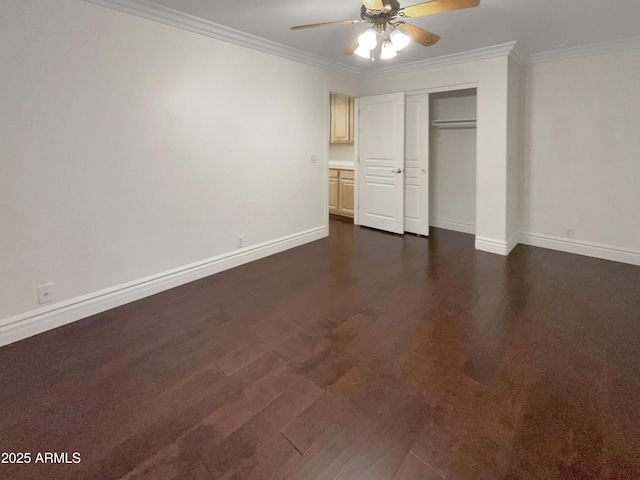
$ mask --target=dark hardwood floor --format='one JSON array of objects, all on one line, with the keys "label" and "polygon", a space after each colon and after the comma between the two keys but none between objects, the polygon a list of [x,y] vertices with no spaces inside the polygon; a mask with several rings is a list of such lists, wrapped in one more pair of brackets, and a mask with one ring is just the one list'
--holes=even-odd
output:
[{"label": "dark hardwood floor", "polygon": [[81,464],[0,464],[1,479],[289,479],[426,479],[640,479],[640,268],[519,245],[508,259],[474,250],[473,236],[434,229],[430,238],[384,234],[333,219],[329,238],[198,281],[0,349],[0,446],[2,452],[80,452]]}]

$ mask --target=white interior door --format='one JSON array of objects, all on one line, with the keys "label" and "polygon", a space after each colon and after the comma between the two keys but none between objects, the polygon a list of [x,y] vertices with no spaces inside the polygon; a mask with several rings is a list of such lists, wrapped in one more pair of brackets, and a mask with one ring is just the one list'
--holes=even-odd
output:
[{"label": "white interior door", "polygon": [[405,97],[404,93],[390,94],[360,98],[359,131],[359,163],[358,168],[359,221],[360,225],[400,234],[404,234],[404,191]]},{"label": "white interior door", "polygon": [[405,155],[405,203],[404,228],[406,232],[428,236],[429,232],[429,147],[430,143],[429,94],[408,96],[406,100],[406,119],[405,128],[406,132]]}]

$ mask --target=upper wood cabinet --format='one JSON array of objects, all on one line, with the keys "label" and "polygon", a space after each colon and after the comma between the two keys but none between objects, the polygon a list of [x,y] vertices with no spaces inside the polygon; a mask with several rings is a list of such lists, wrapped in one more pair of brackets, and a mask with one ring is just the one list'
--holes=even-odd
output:
[{"label": "upper wood cabinet", "polygon": [[331,94],[330,99],[331,122],[330,129],[330,143],[335,144],[349,144],[354,142],[354,102],[353,98],[340,95]]}]

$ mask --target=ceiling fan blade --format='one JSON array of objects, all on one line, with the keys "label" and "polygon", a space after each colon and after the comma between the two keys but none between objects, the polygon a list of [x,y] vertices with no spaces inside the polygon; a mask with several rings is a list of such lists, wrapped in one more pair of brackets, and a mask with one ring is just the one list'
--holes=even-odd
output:
[{"label": "ceiling fan blade", "polygon": [[384,5],[382,0],[362,0],[363,5],[369,10],[380,11],[384,10]]},{"label": "ceiling fan blade", "polygon": [[361,23],[362,20],[341,20],[343,21],[338,21],[318,23],[314,24],[303,25],[291,27],[291,30],[298,30],[312,28],[329,26],[336,25],[347,25]]},{"label": "ceiling fan blade", "polygon": [[426,47],[432,46],[439,41],[441,37],[416,26],[405,23],[401,23],[395,28],[406,34],[414,41]]},{"label": "ceiling fan blade", "polygon": [[355,39],[353,43],[349,46],[345,52],[345,55],[353,55],[356,49],[358,48],[359,42],[358,38]]},{"label": "ceiling fan blade", "polygon": [[403,8],[399,11],[399,15],[408,18],[416,17],[463,9],[476,7],[480,4],[480,0],[435,0],[427,2]]}]

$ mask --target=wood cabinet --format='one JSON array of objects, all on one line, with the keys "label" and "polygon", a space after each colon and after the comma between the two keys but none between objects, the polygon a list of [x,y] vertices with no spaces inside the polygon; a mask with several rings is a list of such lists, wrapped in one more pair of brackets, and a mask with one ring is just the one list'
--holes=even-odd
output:
[{"label": "wood cabinet", "polygon": [[338,213],[339,193],[339,170],[330,169],[329,178],[329,213]]},{"label": "wood cabinet", "polygon": [[330,117],[331,121],[330,130],[330,144],[350,144],[354,143],[354,99],[346,96],[332,94],[330,97]]},{"label": "wood cabinet", "polygon": [[354,193],[354,173],[352,170],[330,169],[329,174],[329,212],[335,214],[349,217],[353,217],[355,208]]}]

